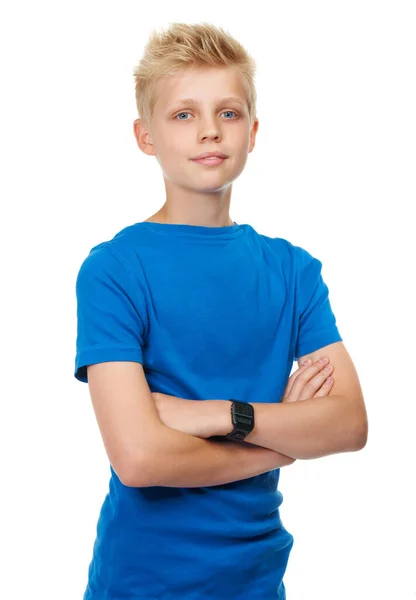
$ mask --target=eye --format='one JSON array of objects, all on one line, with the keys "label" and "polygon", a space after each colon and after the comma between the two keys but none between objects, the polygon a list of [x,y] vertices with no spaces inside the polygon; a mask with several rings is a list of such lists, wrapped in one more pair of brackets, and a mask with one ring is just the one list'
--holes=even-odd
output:
[{"label": "eye", "polygon": [[234,115],[238,115],[237,114],[236,112],[231,110],[227,110],[226,112],[225,110],[223,114],[228,113],[233,113]]},{"label": "eye", "polygon": [[[174,119],[177,120],[190,120],[188,119],[177,118],[183,115],[191,114],[187,111],[183,111],[175,116]],[[226,110],[228,111],[225,111],[221,114],[229,113],[233,114],[236,116],[238,116],[236,112],[231,110]]]},{"label": "eye", "polygon": [[188,112],[182,112],[175,116],[175,119],[180,120],[189,120],[187,119],[178,119],[179,116],[186,114],[191,114]]}]

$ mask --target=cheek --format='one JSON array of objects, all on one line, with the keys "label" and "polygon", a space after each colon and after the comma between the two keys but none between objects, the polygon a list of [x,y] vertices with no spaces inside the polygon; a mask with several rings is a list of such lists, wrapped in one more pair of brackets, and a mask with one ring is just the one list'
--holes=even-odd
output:
[{"label": "cheek", "polygon": [[158,152],[158,161],[165,176],[178,178],[188,172],[188,165],[192,167],[188,159],[192,156],[192,149],[190,150],[190,146],[183,143],[183,140],[170,140],[164,144],[162,150]]},{"label": "cheek", "polygon": [[179,132],[170,130],[172,131],[167,132],[159,146],[159,154],[163,162],[173,164],[184,158],[189,158],[192,154],[192,150],[195,146],[195,142],[192,143],[188,138],[190,138],[189,133],[185,131]]},{"label": "cheek", "polygon": [[250,135],[248,129],[245,127],[238,127],[232,128],[230,127],[228,131],[224,133],[223,141],[225,146],[231,150],[235,156],[241,156],[247,153],[250,143]]},{"label": "cheek", "polygon": [[247,152],[250,145],[250,133],[246,130],[240,134],[239,139],[239,147],[243,150],[241,151],[245,153]]}]

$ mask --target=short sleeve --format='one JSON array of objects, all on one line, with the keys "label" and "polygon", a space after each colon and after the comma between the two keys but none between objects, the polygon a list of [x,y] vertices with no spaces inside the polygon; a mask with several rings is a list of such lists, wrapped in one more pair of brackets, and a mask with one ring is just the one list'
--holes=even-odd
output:
[{"label": "short sleeve", "polygon": [[109,247],[107,241],[93,248],[81,266],[76,281],[77,317],[77,328],[75,370],[74,377],[80,381],[87,383],[87,365],[111,361],[135,361],[143,363],[143,345],[145,325],[144,306],[139,287],[123,262]]},{"label": "short sleeve", "polygon": [[305,250],[299,247],[295,247],[297,252],[296,275],[297,334],[295,354],[296,359],[332,343],[343,341],[337,326],[336,319],[331,306],[328,288],[322,277],[322,262],[315,258]]}]

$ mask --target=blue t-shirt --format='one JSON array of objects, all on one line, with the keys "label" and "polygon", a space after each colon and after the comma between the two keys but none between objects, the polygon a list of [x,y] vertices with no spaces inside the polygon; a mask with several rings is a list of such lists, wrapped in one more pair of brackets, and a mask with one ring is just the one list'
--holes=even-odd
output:
[{"label": "blue t-shirt", "polygon": [[[295,359],[341,339],[321,271],[322,263],[306,251],[284,239],[259,234],[248,224],[217,227],[139,222],[120,230],[113,239],[94,246],[80,267],[76,283],[78,327],[76,345],[75,378],[87,383],[87,365],[109,361],[136,361],[142,363],[150,390],[195,400],[236,398],[252,403],[280,402]],[[283,497],[278,488],[280,469],[228,484],[200,488],[129,487],[122,484],[110,464],[109,490],[101,507],[84,600],[210,600],[285,600],[283,579],[294,538],[283,526],[279,510]]]}]

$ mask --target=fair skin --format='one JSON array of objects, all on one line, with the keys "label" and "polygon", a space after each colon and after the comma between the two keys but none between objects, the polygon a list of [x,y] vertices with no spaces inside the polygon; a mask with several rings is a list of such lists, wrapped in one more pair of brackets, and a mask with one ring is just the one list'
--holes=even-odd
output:
[{"label": "fair skin", "polygon": [[[166,203],[153,215],[145,220],[153,222],[216,227],[234,225],[229,213],[232,189],[232,184],[243,171],[249,154],[254,149],[259,120],[250,121],[246,94],[241,75],[232,67],[214,68],[200,68],[188,69],[163,78],[157,85],[151,123],[147,126],[141,119],[134,120],[134,133],[138,146],[145,154],[156,157],[162,169],[166,193]],[[197,163],[191,159],[202,153],[220,151],[228,157],[218,166],[208,166]],[[181,99],[192,99],[193,102],[181,102]],[[235,100],[222,101],[232,96]]]}]

